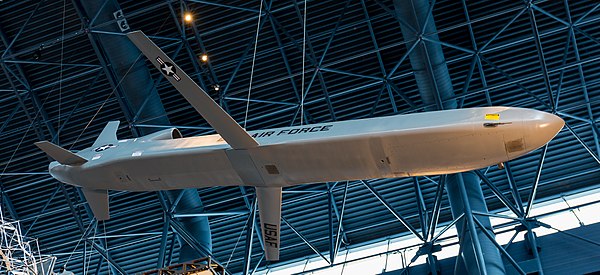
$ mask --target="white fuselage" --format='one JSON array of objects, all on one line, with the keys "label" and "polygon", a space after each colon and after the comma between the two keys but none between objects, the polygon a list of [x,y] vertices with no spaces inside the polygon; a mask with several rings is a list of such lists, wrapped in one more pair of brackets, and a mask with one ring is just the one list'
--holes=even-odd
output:
[{"label": "white fuselage", "polygon": [[90,161],[80,166],[64,166],[54,162],[50,166],[50,172],[56,178],[66,183],[96,189],[143,191],[163,190],[215,186],[249,185],[256,186],[287,186],[305,183],[445,174],[477,169],[510,160],[543,146],[559,132],[565,122],[554,115],[536,110],[507,107],[485,107],[413,114],[262,130],[249,132],[260,144],[257,148],[234,150],[218,135],[212,135],[164,140],[139,138],[120,141],[110,148],[97,152],[92,147],[77,153]]}]

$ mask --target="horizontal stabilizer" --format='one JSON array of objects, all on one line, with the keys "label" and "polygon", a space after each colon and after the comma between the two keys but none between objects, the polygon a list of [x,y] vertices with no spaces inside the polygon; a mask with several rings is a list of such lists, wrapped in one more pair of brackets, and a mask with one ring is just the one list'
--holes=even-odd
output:
[{"label": "horizontal stabilizer", "polygon": [[282,187],[256,187],[256,191],[261,228],[262,235],[264,243],[265,257],[268,261],[279,261],[280,235],[281,213]]},{"label": "horizontal stabilizer", "polygon": [[110,218],[109,209],[109,205],[108,190],[98,190],[85,188],[81,188],[82,191],[93,213],[95,218],[99,221],[107,220]]},{"label": "horizontal stabilizer", "polygon": [[34,144],[38,147],[53,159],[57,161],[61,164],[66,165],[78,166],[83,164],[87,162],[86,159],[76,154],[54,144],[50,142],[46,141],[39,141]]},{"label": "horizontal stabilizer", "polygon": [[118,140],[116,134],[117,131],[120,123],[119,121],[111,121],[107,123],[107,124],[92,146],[94,148],[102,146],[110,143],[114,143],[118,142]]},{"label": "horizontal stabilizer", "polygon": [[258,146],[258,142],[252,137],[227,113],[201,88],[157,46],[141,31],[135,31],[127,34],[128,38],[134,43],[151,62],[165,77],[184,97],[196,110],[233,149],[246,149],[253,148]]}]

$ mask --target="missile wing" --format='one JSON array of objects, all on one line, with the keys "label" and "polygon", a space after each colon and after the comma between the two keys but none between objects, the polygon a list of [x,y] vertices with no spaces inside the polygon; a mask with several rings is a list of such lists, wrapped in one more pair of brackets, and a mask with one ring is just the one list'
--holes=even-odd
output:
[{"label": "missile wing", "polygon": [[[130,39],[152,63],[187,100],[201,115],[234,150],[228,152],[228,156],[245,159],[252,161],[247,149],[255,148],[259,146],[258,142],[252,137],[234,120],[201,88],[157,46],[141,31],[136,31],[126,34]],[[265,258],[270,261],[275,261],[279,259],[281,208],[281,187],[257,187],[256,192],[259,208],[259,215],[261,223],[261,229],[265,247]],[[255,170],[256,168],[253,164],[241,163],[236,170],[239,174],[248,169]],[[249,185],[256,184],[259,182],[244,182]],[[249,178],[241,175],[243,180]],[[255,181],[262,182],[262,178]]]},{"label": "missile wing", "polygon": [[82,187],[81,189],[95,218],[99,221],[107,220],[110,219],[109,208],[109,203],[108,190],[89,189],[89,188]]},{"label": "missile wing", "polygon": [[87,162],[88,160],[76,154],[54,144],[50,142],[46,141],[39,141],[34,144],[43,151],[49,156],[61,164],[66,165],[78,166],[83,164]]},{"label": "missile wing", "polygon": [[164,74],[167,79],[186,99],[196,110],[222,137],[233,149],[244,149],[253,148],[258,146],[258,142],[253,138],[201,88],[182,70],[157,46],[141,31],[135,31],[127,34],[128,38],[133,42],[152,63],[158,69]]}]

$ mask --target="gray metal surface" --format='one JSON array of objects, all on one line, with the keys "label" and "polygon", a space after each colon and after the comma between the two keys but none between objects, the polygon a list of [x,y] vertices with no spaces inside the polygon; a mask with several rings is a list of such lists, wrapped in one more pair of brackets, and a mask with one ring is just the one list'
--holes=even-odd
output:
[{"label": "gray metal surface", "polygon": [[[81,19],[71,1],[5,1],[0,2],[0,45],[2,73],[0,77],[0,159],[3,211],[21,220],[29,235],[39,238],[44,250],[70,254],[83,234],[95,248],[89,267],[92,273],[133,273],[154,268],[161,259],[166,263],[177,262],[179,251],[173,232],[184,235],[177,221],[165,227],[164,216],[187,214],[173,212],[157,193],[111,192],[112,220],[93,229],[81,195],[71,187],[58,185],[45,171],[48,161],[32,143],[49,138],[67,148],[88,148],[109,120],[122,120],[119,137],[133,137],[131,130],[153,127],[150,120],[128,118],[110,84],[120,81],[107,73],[87,34],[100,32],[92,18]],[[465,106],[509,105],[555,112],[567,121],[567,126],[548,147],[510,163],[510,170],[480,170],[505,197],[515,197],[525,205],[566,192],[597,187],[600,174],[597,120],[599,109],[600,71],[596,65],[599,58],[600,12],[595,2],[581,1],[560,1],[464,1],[436,1],[433,10],[439,39],[432,42],[442,45],[456,97]],[[308,122],[324,122],[414,112],[424,109],[406,53],[407,49],[390,1],[308,1],[305,116]],[[123,1],[119,2],[132,29],[140,29],[150,35],[185,71],[240,123],[244,120],[259,2],[233,1],[226,4],[209,1]],[[281,262],[298,259],[317,251],[322,254],[346,243],[358,244],[409,231],[401,223],[420,226],[412,178],[367,181],[380,196],[376,196],[361,182],[332,183],[283,189],[283,213]],[[261,23],[247,127],[252,130],[298,124],[301,92],[303,2],[266,1]],[[227,264],[233,272],[244,269],[244,244],[253,191],[232,187],[199,189],[213,233],[213,256]],[[179,127],[185,136],[213,132],[192,108],[156,71],[151,73],[171,124]],[[418,179],[428,211],[435,205],[438,177]],[[482,189],[490,211],[506,208],[487,183]],[[439,221],[451,221],[445,193],[441,192]],[[261,259],[260,237],[255,235],[250,271]],[[196,17],[194,25],[181,24],[180,9],[190,9]],[[67,264],[75,270],[83,270],[83,255],[77,252]],[[198,62],[197,56],[205,52],[210,56],[207,63]],[[76,251],[84,252],[82,243]],[[68,256],[58,261],[61,266]]]}]

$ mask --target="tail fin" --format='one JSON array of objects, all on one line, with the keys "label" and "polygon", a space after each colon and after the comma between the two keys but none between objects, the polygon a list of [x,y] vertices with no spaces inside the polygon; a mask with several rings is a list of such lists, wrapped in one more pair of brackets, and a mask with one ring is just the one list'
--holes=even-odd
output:
[{"label": "tail fin", "polygon": [[93,213],[95,218],[99,221],[107,220],[110,218],[109,209],[109,205],[108,190],[101,190],[82,188],[81,189],[87,201],[89,206]]},{"label": "tail fin", "polygon": [[118,140],[116,134],[117,131],[120,123],[119,121],[111,121],[107,123],[107,124],[92,146],[94,148],[110,143],[118,142]]},{"label": "tail fin", "polygon": [[264,242],[265,259],[269,261],[279,261],[280,233],[281,215],[282,187],[256,187],[256,192],[258,203],[262,235]]},{"label": "tail fin", "polygon": [[76,154],[54,144],[50,142],[46,141],[39,141],[34,144],[43,151],[53,159],[57,161],[61,164],[66,165],[78,166],[83,164],[87,162],[88,160]]}]

